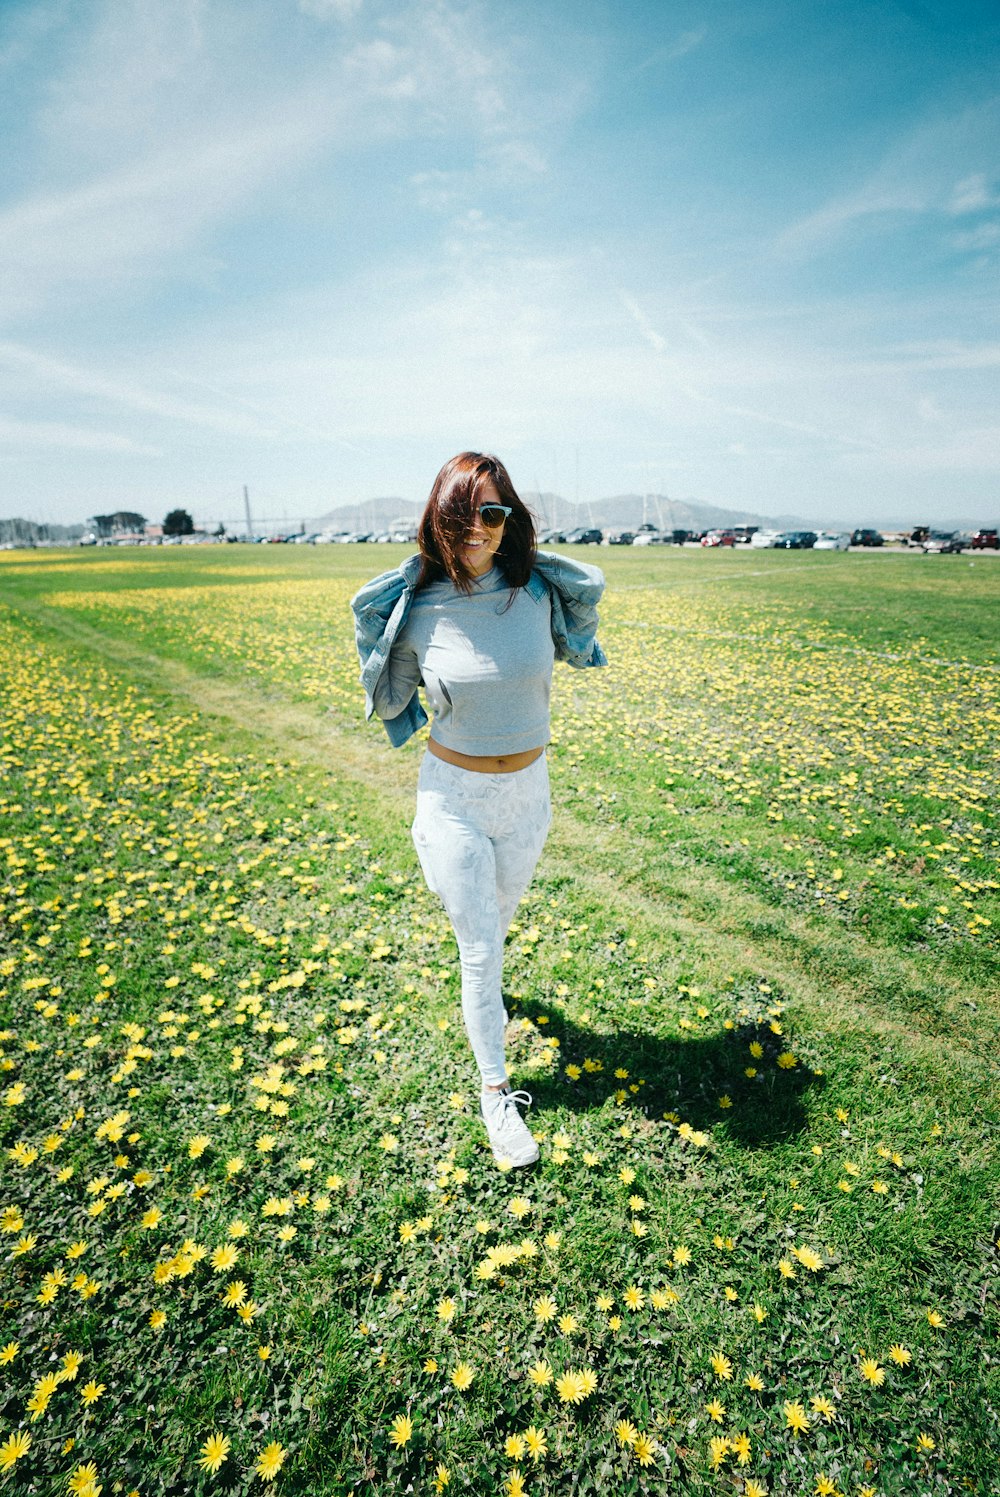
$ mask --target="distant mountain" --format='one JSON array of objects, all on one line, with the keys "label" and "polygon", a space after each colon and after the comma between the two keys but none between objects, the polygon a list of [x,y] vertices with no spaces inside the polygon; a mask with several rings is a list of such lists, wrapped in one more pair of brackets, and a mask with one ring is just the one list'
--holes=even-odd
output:
[{"label": "distant mountain", "polygon": [[[524,491],[521,496],[537,520],[538,527],[568,530],[579,527],[636,530],[644,522],[663,529],[681,528],[698,530],[748,524],[777,529],[816,529],[849,530],[853,527],[837,521],[809,521],[791,513],[768,517],[748,510],[731,509],[658,495],[623,494],[579,504],[553,493]],[[380,532],[394,528],[399,524],[415,525],[423,507],[398,497],[379,497],[330,510],[312,522],[316,530]]]}]

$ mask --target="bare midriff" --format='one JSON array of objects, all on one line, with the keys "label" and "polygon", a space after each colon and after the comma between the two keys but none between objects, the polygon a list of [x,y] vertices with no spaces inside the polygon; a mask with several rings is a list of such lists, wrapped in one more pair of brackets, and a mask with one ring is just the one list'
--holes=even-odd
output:
[{"label": "bare midriff", "polygon": [[430,737],[427,746],[429,752],[446,762],[473,772],[492,774],[511,773],[526,768],[543,754],[545,749],[544,745],[539,747],[502,756],[480,756],[466,754],[447,748]]}]

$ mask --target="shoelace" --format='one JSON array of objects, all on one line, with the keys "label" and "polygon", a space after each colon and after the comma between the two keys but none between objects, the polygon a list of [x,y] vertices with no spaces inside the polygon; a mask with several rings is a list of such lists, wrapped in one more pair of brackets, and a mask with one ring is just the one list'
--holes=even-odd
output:
[{"label": "shoelace", "polygon": [[509,1108],[513,1108],[515,1118],[520,1122],[520,1116],[516,1110],[518,1105],[528,1107],[532,1105],[532,1096],[525,1090],[511,1090],[499,1093],[502,1104],[502,1116],[506,1119]]}]

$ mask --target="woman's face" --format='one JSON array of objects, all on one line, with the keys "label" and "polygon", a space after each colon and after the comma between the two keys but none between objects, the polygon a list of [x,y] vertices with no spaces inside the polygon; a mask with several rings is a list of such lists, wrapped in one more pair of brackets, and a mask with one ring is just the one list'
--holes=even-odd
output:
[{"label": "woman's face", "polygon": [[[503,525],[492,529],[485,527],[477,511],[462,547],[462,558],[474,576],[484,575],[493,566],[493,559],[503,537]],[[479,505],[502,502],[494,483],[490,481],[481,488]]]}]

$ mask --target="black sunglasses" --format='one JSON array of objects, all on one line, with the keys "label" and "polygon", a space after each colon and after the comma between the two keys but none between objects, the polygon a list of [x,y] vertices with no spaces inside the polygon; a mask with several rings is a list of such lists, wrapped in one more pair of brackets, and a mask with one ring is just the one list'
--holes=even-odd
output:
[{"label": "black sunglasses", "polygon": [[483,504],[478,511],[479,517],[484,526],[489,529],[501,528],[506,518],[512,513],[512,507],[496,504]]}]

